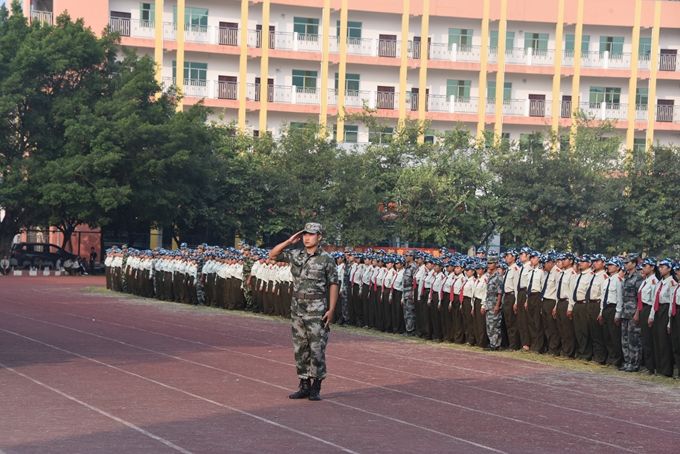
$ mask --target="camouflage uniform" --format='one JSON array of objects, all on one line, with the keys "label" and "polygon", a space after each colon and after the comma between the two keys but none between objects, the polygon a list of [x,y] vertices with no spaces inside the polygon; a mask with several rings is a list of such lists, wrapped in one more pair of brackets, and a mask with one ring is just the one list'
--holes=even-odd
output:
[{"label": "camouflage uniform", "polygon": [[639,370],[641,359],[641,330],[640,326],[634,323],[633,318],[637,308],[637,293],[644,279],[638,271],[631,273],[626,273],[623,285],[623,305],[621,308],[617,307],[616,318],[620,318],[621,322],[621,339],[623,355],[623,366],[624,370]]},{"label": "camouflage uniform", "polygon": [[494,309],[498,301],[498,295],[503,293],[503,282],[498,272],[494,272],[488,280],[486,298],[482,305],[486,311],[486,325],[487,335],[489,339],[489,347],[495,349],[500,347],[501,343],[501,330],[502,312],[494,313]]},{"label": "camouflage uniform", "polygon": [[403,276],[403,289],[402,300],[405,325],[407,333],[414,333],[416,328],[416,324],[415,305],[413,283],[414,277],[419,267],[413,262],[410,264],[405,266]]},{"label": "camouflage uniform", "polygon": [[205,291],[204,282],[205,276],[203,273],[203,269],[205,262],[205,257],[203,253],[202,253],[197,256],[196,261],[196,269],[197,267],[196,280],[195,284],[197,304],[202,306],[205,305]]},{"label": "camouflage uniform", "polygon": [[350,274],[351,264],[345,263],[345,266],[343,268],[343,276],[339,276],[340,279],[342,279],[342,284],[340,287],[339,299],[340,311],[340,321],[343,323],[349,323],[350,319],[349,308],[349,294],[351,287],[350,278]]},{"label": "camouflage uniform", "polygon": [[253,310],[253,301],[251,285],[249,281],[254,261],[251,257],[244,257],[243,262],[242,270],[242,274],[243,278],[242,283],[243,294],[245,302],[245,310]]},{"label": "camouflage uniform", "polygon": [[297,372],[299,378],[304,379],[314,378],[319,379],[324,379],[326,375],[325,348],[327,343],[329,330],[324,325],[322,318],[328,307],[327,302],[329,288],[332,284],[339,285],[339,279],[335,262],[332,257],[319,247],[313,255],[308,255],[305,249],[285,251],[278,256],[277,260],[290,263],[293,280],[293,294],[291,306],[292,328],[292,333]]}]

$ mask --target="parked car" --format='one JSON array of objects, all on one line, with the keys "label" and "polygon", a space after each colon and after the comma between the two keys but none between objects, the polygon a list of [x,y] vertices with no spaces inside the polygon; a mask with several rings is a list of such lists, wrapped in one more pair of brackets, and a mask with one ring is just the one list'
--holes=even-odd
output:
[{"label": "parked car", "polygon": [[77,260],[78,256],[66,251],[62,248],[56,245],[45,243],[17,243],[12,245],[10,252],[10,258],[16,260],[17,267],[27,269],[32,266],[38,268],[49,267],[55,270],[58,260],[61,265],[68,259]]}]

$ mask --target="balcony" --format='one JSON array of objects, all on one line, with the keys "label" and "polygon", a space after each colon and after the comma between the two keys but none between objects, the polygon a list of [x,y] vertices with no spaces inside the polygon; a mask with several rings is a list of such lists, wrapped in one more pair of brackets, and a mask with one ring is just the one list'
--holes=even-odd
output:
[{"label": "balcony", "polygon": [[[549,66],[554,64],[554,49],[540,50],[529,48],[512,48],[510,49],[506,49],[506,64],[512,64],[532,66]],[[497,61],[497,49],[493,49],[493,51],[490,55],[490,61],[495,62]]]},{"label": "balcony", "polygon": [[[200,79],[185,79],[182,95],[186,97],[204,99],[213,99],[238,100],[238,82],[216,81],[211,81]],[[176,82],[174,78],[165,77],[163,80],[165,87],[173,86]]]},{"label": "balcony", "polygon": [[[456,43],[451,44],[445,43],[432,42],[429,46],[429,58],[433,60],[446,61],[478,62],[480,57],[480,47],[478,46],[466,45],[460,46]],[[415,46],[410,49],[409,56],[411,58],[420,58],[420,46]]]},{"label": "balcony", "polygon": [[31,11],[30,19],[31,17],[31,23],[40,23],[44,25],[53,25],[53,12],[50,11],[32,10]]},{"label": "balcony", "polygon": [[628,108],[627,104],[602,102],[598,103],[582,102],[579,107],[582,112],[586,114],[590,118],[600,120],[625,121],[627,118],[627,114]]}]

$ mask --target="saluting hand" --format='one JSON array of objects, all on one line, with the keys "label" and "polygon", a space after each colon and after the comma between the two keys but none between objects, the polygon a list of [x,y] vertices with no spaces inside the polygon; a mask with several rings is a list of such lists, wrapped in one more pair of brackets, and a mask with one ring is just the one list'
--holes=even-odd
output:
[{"label": "saluting hand", "polygon": [[301,239],[304,232],[303,231],[299,231],[291,236],[288,240],[288,241],[290,244],[294,244],[298,243]]}]

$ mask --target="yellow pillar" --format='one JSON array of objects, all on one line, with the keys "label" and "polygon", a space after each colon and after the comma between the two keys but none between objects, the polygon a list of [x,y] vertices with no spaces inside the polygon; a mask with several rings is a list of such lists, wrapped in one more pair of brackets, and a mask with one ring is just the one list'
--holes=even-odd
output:
[{"label": "yellow pillar", "polygon": [[241,132],[245,132],[246,126],[246,109],[247,87],[247,71],[248,49],[248,24],[249,0],[241,0],[241,18],[240,41],[239,79],[238,94],[239,105],[238,114],[238,127]]},{"label": "yellow pillar", "polygon": [[269,46],[270,6],[270,0],[263,0],[262,12],[261,39],[260,38],[261,46],[260,94],[259,129],[261,135],[267,131],[268,86]]},{"label": "yellow pillar", "polygon": [[155,34],[154,57],[156,67],[156,71],[155,73],[157,81],[160,85],[163,81],[162,75],[163,63],[163,36],[164,38],[163,29],[163,16],[164,0],[155,0],[154,30]]},{"label": "yellow pillar", "polygon": [[577,21],[575,29],[573,69],[572,88],[572,122],[570,138],[570,143],[572,147],[574,147],[577,129],[577,124],[575,114],[580,109],[580,76],[582,52],[581,52],[583,32],[584,0],[578,0],[577,13]]},{"label": "yellow pillar", "polygon": [[423,7],[421,23],[420,61],[419,76],[418,111],[419,126],[421,131],[418,137],[418,143],[424,143],[424,126],[426,117],[427,97],[427,74],[429,55],[429,4],[430,0],[423,0]]},{"label": "yellow pillar", "polygon": [[[632,51],[630,67],[630,74],[628,96],[627,128],[626,141],[626,148],[629,152],[632,151],[634,144],[636,109],[636,98],[639,62],[639,49],[642,0],[636,0],[635,4],[634,23],[632,33]],[[628,153],[628,159],[632,155]]]},{"label": "yellow pillar", "polygon": [[324,0],[322,14],[322,51],[321,70],[320,99],[320,113],[319,122],[322,135],[325,135],[327,123],[328,97],[328,84],[329,62],[329,48],[330,18],[330,0]]},{"label": "yellow pillar", "polygon": [[[483,14],[481,28],[481,40],[480,63],[479,86],[478,109],[477,140],[484,140],[485,120],[486,115],[487,83],[488,53],[489,47],[489,30],[490,8],[490,0],[484,0],[483,7]],[[499,37],[499,46],[501,41]]]},{"label": "yellow pillar", "polygon": [[660,36],[661,12],[662,5],[660,0],[656,0],[654,7],[654,22],[652,32],[652,43],[650,65],[650,73],[648,99],[648,121],[646,137],[646,144],[648,148],[653,145],[656,116],[656,94],[657,78],[659,62],[660,46],[659,40]]},{"label": "yellow pillar", "polygon": [[400,80],[398,100],[399,102],[399,129],[403,128],[406,120],[406,94],[408,63],[408,49],[409,31],[410,9],[410,0],[403,0],[402,11],[401,43],[400,54]]},{"label": "yellow pillar", "polygon": [[340,29],[338,83],[337,102],[336,102],[338,114],[337,115],[337,131],[336,140],[341,143],[344,138],[344,111],[346,91],[346,66],[347,62],[348,8],[348,0],[342,0],[340,14]]},{"label": "yellow pillar", "polygon": [[[558,5],[558,12],[556,25],[555,40],[554,65],[554,72],[552,85],[551,128],[556,138],[559,133],[560,105],[561,68],[562,64],[564,36],[564,22],[565,0],[559,0]],[[560,141],[557,139],[553,145],[553,150],[558,150]]]},{"label": "yellow pillar", "polygon": [[[185,0],[177,0],[177,11],[176,18],[177,22],[176,27],[176,43],[177,47],[176,56],[176,85],[180,93],[183,94],[184,88],[184,75],[185,57],[184,53],[185,37]],[[177,111],[181,112],[183,109],[183,101],[177,104]]]},{"label": "yellow pillar", "polygon": [[495,118],[494,131],[495,141],[500,141],[503,127],[503,120],[505,65],[506,43],[507,21],[507,0],[501,0],[501,10],[500,15],[498,36],[497,61],[498,70],[496,76],[495,109]]}]

